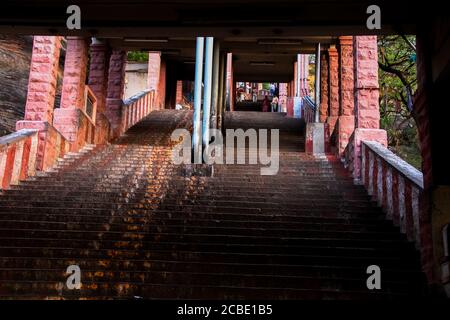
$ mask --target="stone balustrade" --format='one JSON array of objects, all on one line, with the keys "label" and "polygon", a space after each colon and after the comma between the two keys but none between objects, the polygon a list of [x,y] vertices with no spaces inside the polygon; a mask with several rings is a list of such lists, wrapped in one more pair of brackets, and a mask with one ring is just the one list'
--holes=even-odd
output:
[{"label": "stone balustrade", "polygon": [[401,232],[406,234],[409,241],[415,242],[416,247],[420,248],[421,240],[421,232],[423,225],[420,213],[420,197],[423,190],[423,176],[421,172],[404,161],[378,142],[370,141],[363,141],[361,144],[361,157],[362,162],[361,171],[361,182],[366,188],[368,192],[384,210],[386,214],[386,218],[393,221],[395,225],[400,227]]},{"label": "stone balustrade", "polygon": [[129,128],[138,122],[147,115],[154,109],[155,105],[155,90],[145,90],[127,99],[123,102],[122,111],[122,124],[121,131],[124,132]]},{"label": "stone balustrade", "polygon": [[69,151],[70,145],[62,136],[59,132],[50,127],[48,127],[43,130],[33,129],[22,129],[18,131],[0,138],[0,187],[2,190],[7,189],[12,185],[17,185],[19,181],[35,175],[37,171],[45,170],[53,166],[57,159],[61,157]]}]

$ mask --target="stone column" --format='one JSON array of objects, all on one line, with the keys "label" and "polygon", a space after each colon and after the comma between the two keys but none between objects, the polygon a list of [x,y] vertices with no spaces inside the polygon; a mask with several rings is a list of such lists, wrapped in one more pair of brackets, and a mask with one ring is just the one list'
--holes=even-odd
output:
[{"label": "stone column", "polygon": [[339,114],[337,139],[338,155],[342,156],[344,151],[355,128],[354,97],[354,83],[353,40],[353,36],[341,36],[339,39],[339,49],[340,71],[339,75],[340,79],[340,110]]},{"label": "stone column", "polygon": [[90,66],[88,83],[90,88],[94,93],[97,99],[97,113],[104,113],[106,109],[106,98],[108,83],[108,73],[110,54],[110,50],[108,45],[98,41],[96,41],[90,45]]},{"label": "stone column", "polygon": [[177,80],[176,87],[176,104],[181,104],[183,100],[183,81],[181,80]]},{"label": "stone column", "polygon": [[24,121],[20,121],[21,123],[20,128],[32,127],[31,122],[35,121],[42,122],[46,122],[52,125],[56,90],[57,77],[59,62],[61,43],[61,37],[53,36],[34,36],[33,47],[28,87],[27,98],[25,109]]},{"label": "stone column", "polygon": [[236,88],[235,83],[233,77],[233,60],[232,53],[227,53],[226,62],[226,82],[227,100],[228,98],[226,111],[234,111],[234,107],[235,99]]},{"label": "stone column", "polygon": [[288,93],[288,84],[286,83],[279,83],[279,101],[280,109],[282,112],[286,112],[286,104]]},{"label": "stone column", "polygon": [[361,141],[376,141],[387,147],[387,134],[385,130],[379,129],[379,122],[380,118],[379,107],[378,61],[377,46],[377,36],[355,36],[353,40],[354,78],[355,113],[356,117],[356,128],[354,132],[354,157],[354,176],[355,180],[359,181],[361,177]]},{"label": "stone column", "polygon": [[327,121],[328,125],[329,123],[330,136],[333,134],[336,123],[338,119],[339,113],[339,62],[337,49],[335,47],[331,47],[328,49],[329,63],[329,115]]},{"label": "stone column", "polygon": [[166,76],[167,66],[165,61],[161,59],[160,72],[158,86],[157,92],[158,96],[158,108],[163,110],[166,106],[166,89],[167,81]]},{"label": "stone column", "polygon": [[355,100],[357,113],[356,114],[356,122],[358,128],[375,129],[379,129],[380,114],[379,111],[379,94],[378,71],[377,38],[376,36],[357,36],[354,40],[354,47],[355,53],[354,57],[355,79]]},{"label": "stone column", "polygon": [[327,118],[328,118],[329,100],[329,83],[328,79],[329,71],[328,61],[328,57],[326,52],[323,52],[321,56],[321,100],[320,98],[321,103],[319,112],[320,118],[320,122],[326,122]]},{"label": "stone column", "polygon": [[155,90],[155,102],[157,106],[157,108],[160,108],[159,98],[158,94],[159,84],[161,69],[161,53],[159,52],[149,52],[148,67],[148,89],[153,90]]},{"label": "stone column", "polygon": [[84,104],[88,55],[88,44],[87,39],[80,37],[67,37],[67,45],[64,70],[64,75],[62,89],[60,108],[55,109],[54,118],[54,126],[68,141],[73,142],[77,140],[77,136],[80,125],[80,110],[84,108]]},{"label": "stone column", "polygon": [[[294,62],[294,71],[293,88],[293,96],[299,96],[300,94],[298,89],[299,87],[299,82],[298,84],[299,79],[298,72],[298,60]],[[299,57],[299,55],[296,56]]]},{"label": "stone column", "polygon": [[120,133],[121,123],[122,97],[124,88],[125,76],[126,52],[121,50],[113,50],[110,58],[108,74],[108,80],[106,104],[106,115],[110,123],[114,136],[118,136]]},{"label": "stone column", "polygon": [[109,127],[109,122],[105,115],[106,107],[106,99],[108,83],[108,73],[110,54],[110,49],[108,45],[95,39],[90,48],[90,66],[88,83],[90,88],[96,96],[97,100],[96,125],[95,132],[95,144],[105,143],[108,139]]}]

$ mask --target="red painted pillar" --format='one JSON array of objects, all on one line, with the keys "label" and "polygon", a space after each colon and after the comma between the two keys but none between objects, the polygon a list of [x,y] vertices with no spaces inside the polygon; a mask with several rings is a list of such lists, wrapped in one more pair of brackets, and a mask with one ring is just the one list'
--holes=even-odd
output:
[{"label": "red painted pillar", "polygon": [[329,63],[329,115],[327,121],[328,125],[329,123],[330,136],[332,135],[339,115],[339,62],[337,49],[335,47],[331,47],[328,49]]},{"label": "red painted pillar", "polygon": [[279,101],[280,109],[282,112],[286,112],[286,105],[288,94],[288,84],[286,83],[279,83]]},{"label": "red painted pillar", "polygon": [[148,88],[151,90],[155,90],[156,98],[155,97],[156,105],[156,109],[160,108],[159,96],[158,96],[160,85],[161,63],[161,53],[159,52],[149,52],[148,67]]},{"label": "red painted pillar", "polygon": [[159,109],[165,109],[166,105],[166,96],[167,76],[167,65],[165,61],[161,59],[160,72],[158,85],[158,89],[157,91],[158,93]]},{"label": "red painted pillar", "polygon": [[[299,79],[298,72],[298,61],[295,61],[294,64],[294,71],[293,88],[293,96],[300,96],[300,92],[299,94],[298,89],[299,84],[298,83]],[[298,54],[297,57],[299,56]]]},{"label": "red painted pillar", "polygon": [[34,38],[29,80],[28,86],[27,99],[25,109],[24,121],[20,121],[22,129],[27,127],[26,123],[35,121],[52,123],[53,119],[53,111],[56,91],[57,75],[58,70],[61,44],[61,37],[53,36],[35,36]]},{"label": "red painted pillar", "polygon": [[329,91],[328,93],[329,87],[329,81],[328,76],[329,74],[328,57],[325,51],[321,56],[321,98],[320,103],[321,101],[319,113],[320,118],[320,122],[326,122],[327,118],[328,118],[329,100]]},{"label": "red painted pillar", "polygon": [[106,108],[106,99],[108,83],[108,73],[110,54],[110,49],[107,44],[94,39],[94,41],[90,47],[90,66],[88,83],[90,88],[96,96],[97,100],[96,125],[95,132],[95,136],[94,140],[96,144],[104,143],[109,139],[108,135],[110,126],[105,114]]},{"label": "red painted pillar", "polygon": [[354,97],[354,74],[353,47],[353,36],[340,36],[339,40],[340,78],[340,110],[338,124],[337,144],[338,150],[338,154],[342,156],[351,136],[353,133],[355,128]]},{"label": "red painted pillar", "polygon": [[379,129],[379,122],[380,118],[379,107],[378,63],[377,40],[377,36],[355,36],[353,40],[354,78],[355,113],[356,117],[356,128],[354,132],[354,177],[356,180],[360,179],[361,173],[361,161],[360,157],[361,151],[361,141],[376,141],[387,147],[387,134],[385,130]]},{"label": "red painted pillar", "polygon": [[148,67],[148,88],[151,90],[157,90],[158,86],[160,73],[161,59],[161,53],[159,52],[149,52]]},{"label": "red painted pillar", "polygon": [[110,123],[114,136],[120,135],[121,122],[122,98],[124,88],[125,76],[126,52],[121,50],[113,50],[110,58],[108,74],[108,80],[106,104],[106,109],[105,113]]},{"label": "red painted pillar", "polygon": [[230,111],[234,111],[235,98],[236,90],[236,86],[233,77],[233,60],[232,53],[228,53],[227,55],[226,66],[226,74],[228,93],[228,100],[229,109]]},{"label": "red painted pillar", "polygon": [[97,99],[97,113],[104,113],[106,109],[106,98],[108,83],[108,73],[110,54],[110,50],[108,45],[99,41],[95,41],[90,47],[90,66],[88,83],[90,88],[94,93]]},{"label": "red painted pillar", "polygon": [[183,100],[183,81],[181,80],[177,80],[176,87],[176,104],[181,104]]},{"label": "red painted pillar", "polygon": [[379,112],[379,94],[378,71],[377,36],[356,36],[354,39],[354,48],[355,52],[354,57],[355,79],[355,100],[357,113],[356,114],[356,122],[358,128],[377,129],[379,128],[380,113]]},{"label": "red painted pillar", "polygon": [[67,37],[67,45],[64,70],[64,74],[61,98],[61,104],[59,109],[55,109],[54,120],[54,126],[68,141],[72,142],[76,141],[78,132],[80,125],[80,109],[84,109],[84,104],[88,55],[88,43],[86,39],[81,37]]}]

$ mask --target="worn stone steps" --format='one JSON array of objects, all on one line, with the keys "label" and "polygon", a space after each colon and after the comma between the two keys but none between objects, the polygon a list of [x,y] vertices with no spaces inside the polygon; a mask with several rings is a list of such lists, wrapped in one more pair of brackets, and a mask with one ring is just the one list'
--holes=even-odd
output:
[{"label": "worn stone steps", "polygon": [[[269,288],[264,288],[240,286],[236,287],[211,285],[207,286],[189,285],[178,285],[146,283],[134,283],[126,282],[117,284],[110,286],[109,282],[105,283],[87,283],[81,291],[75,290],[71,291],[67,290],[61,282],[53,283],[45,281],[45,282],[2,282],[3,292],[10,290],[27,299],[59,298],[64,297],[67,299],[78,299],[81,297],[96,297],[99,299],[114,298],[119,299],[132,299],[138,297],[145,297],[149,299],[197,299],[201,300],[216,299],[249,299],[256,300],[279,299],[291,299],[314,300],[324,299],[343,300],[372,300],[405,299],[413,294],[404,294],[367,291],[357,291],[329,289],[316,290],[312,289],[290,288],[275,287]],[[29,292],[43,292],[40,296]]]},{"label": "worn stone steps", "polygon": [[[167,230],[171,229],[208,228],[213,230],[228,229],[244,229],[267,230],[312,231],[316,230],[373,232],[382,230],[395,232],[399,231],[389,224],[375,224],[366,222],[365,224],[349,223],[331,223],[326,219],[322,222],[312,222],[308,221],[302,222],[293,221],[287,222],[278,222],[258,220],[250,220],[246,221],[236,220],[226,220],[194,219],[181,218],[175,219],[150,217],[146,219],[146,222],[159,229],[164,228]],[[19,228],[22,230],[27,229],[31,230],[35,229],[54,230],[107,231],[113,228],[133,228],[138,231],[142,226],[144,222],[143,218],[135,219],[113,219],[118,221],[111,222],[107,220],[111,216],[105,216],[105,218],[96,223],[90,222],[88,218],[82,226],[76,221],[71,221],[68,215],[62,217],[61,221],[53,221],[46,215],[40,219],[33,217],[24,217],[20,220],[11,216],[5,218],[0,216],[1,226],[2,229]]]},{"label": "worn stone steps", "polygon": [[[213,165],[212,175],[193,173],[171,163],[171,131],[178,127],[191,128],[191,112],[165,110],[154,112],[111,144],[98,147],[89,146],[79,154],[68,154],[50,171],[23,182],[0,195],[0,299],[132,299],[136,297],[163,299],[234,299],[399,299],[427,295],[424,277],[420,270],[418,252],[391,222],[383,220],[383,214],[361,186],[355,186],[338,159],[329,156],[316,157],[303,153],[302,121],[280,116],[229,114],[224,122],[230,128],[267,128],[279,126],[285,129],[280,132],[280,168],[276,176],[260,176],[261,165]],[[379,265],[382,271],[382,291],[371,291],[366,288],[367,267],[373,264]],[[65,286],[67,266],[79,264],[82,274],[82,290],[70,290]],[[254,155],[259,150],[253,149],[248,154]]]},{"label": "worn stone steps", "polygon": [[[192,224],[213,225],[220,224],[241,226],[252,225],[288,228],[288,226],[301,226],[316,225],[321,226],[334,225],[340,228],[350,227],[354,228],[365,227],[381,227],[385,226],[392,227],[391,221],[381,220],[379,216],[367,215],[363,217],[355,216],[345,216],[343,215],[339,217],[295,215],[271,214],[244,214],[222,213],[224,214],[199,212],[187,214],[184,212],[160,211],[154,211],[150,216],[147,212],[139,213],[135,213],[125,216],[115,215],[113,210],[95,210],[92,214],[83,210],[71,209],[69,210],[62,210],[55,212],[35,212],[33,209],[31,213],[19,212],[13,210],[0,212],[0,220],[3,223],[12,222],[29,222],[37,225],[41,223],[62,223],[69,226],[83,221],[87,224],[94,223],[99,224],[103,224],[107,221],[112,224],[116,223],[137,224],[150,223],[169,225],[173,224],[184,225]],[[115,217],[115,221],[110,222],[112,217]]]},{"label": "worn stone steps", "polygon": [[[125,273],[118,271],[110,271],[86,270],[83,273],[84,282],[88,287],[89,284],[108,283],[140,283],[169,284],[183,286],[191,285],[196,286],[207,286],[211,283],[215,282],[217,286],[239,286],[263,288],[300,288],[305,287],[318,290],[324,289],[329,290],[357,290],[362,291],[366,289],[366,284],[361,279],[345,278],[329,278],[325,276],[305,277],[307,276],[265,275],[243,274],[234,274],[217,272],[213,273],[201,273],[179,272],[155,271],[139,272],[133,271]],[[24,270],[0,270],[0,277],[4,278],[21,280],[25,278],[29,281],[38,282],[44,281],[49,282],[57,282],[63,280],[67,276],[64,271],[51,269],[36,269],[32,271]],[[408,281],[403,279],[401,280],[385,280],[388,285],[389,291],[399,294],[407,294],[412,290],[417,290],[420,285],[420,281]]]}]

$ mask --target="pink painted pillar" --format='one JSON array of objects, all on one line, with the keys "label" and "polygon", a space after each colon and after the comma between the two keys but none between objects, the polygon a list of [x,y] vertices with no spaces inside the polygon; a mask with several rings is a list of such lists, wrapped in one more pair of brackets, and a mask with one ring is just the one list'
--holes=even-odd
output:
[{"label": "pink painted pillar", "polygon": [[153,90],[155,90],[156,96],[156,109],[160,109],[159,94],[160,85],[161,65],[161,53],[159,52],[149,52],[148,67],[148,89]]},{"label": "pink painted pillar", "polygon": [[55,109],[54,118],[54,126],[68,141],[73,142],[77,139],[77,135],[80,124],[79,110],[84,108],[84,104],[88,55],[88,43],[86,39],[81,37],[67,37],[67,45],[64,70],[64,74],[61,98],[61,103],[60,108]]},{"label": "pink painted pillar", "polygon": [[109,132],[110,124],[105,114],[106,110],[106,100],[108,81],[108,73],[110,54],[110,49],[107,44],[94,39],[94,41],[90,47],[90,66],[88,84],[90,88],[96,96],[97,100],[96,123],[94,140],[95,144],[101,144],[107,142],[109,139]]},{"label": "pink painted pillar", "polygon": [[53,117],[53,112],[55,99],[57,78],[61,45],[61,37],[55,36],[35,36],[33,42],[33,48],[31,62],[29,79],[24,121],[20,121],[20,128],[26,128],[28,123],[31,128],[32,126],[31,122],[47,122],[52,125]]},{"label": "pink painted pillar", "polygon": [[[299,61],[298,60],[294,62],[294,72],[293,87],[294,91],[293,95],[296,96],[300,96],[300,92],[298,92],[298,88],[299,84],[298,83],[299,79],[298,74],[298,65]],[[301,55],[297,55],[298,58]]]},{"label": "pink painted pillar", "polygon": [[226,68],[226,75],[227,87],[229,90],[228,94],[229,94],[228,98],[229,100],[228,102],[230,111],[234,111],[234,106],[236,98],[236,85],[234,81],[233,72],[233,57],[232,53],[227,53]]},{"label": "pink painted pillar", "polygon": [[327,119],[327,123],[329,124],[330,136],[333,134],[335,126],[339,116],[339,66],[338,53],[336,47],[330,47],[328,51],[329,61],[329,115]]},{"label": "pink painted pillar", "polygon": [[96,96],[97,100],[97,114],[104,113],[106,109],[106,99],[108,83],[108,73],[110,54],[110,50],[108,45],[102,42],[95,40],[90,47],[90,66],[88,84],[90,88]]},{"label": "pink painted pillar", "polygon": [[160,74],[161,58],[161,53],[159,52],[149,52],[148,67],[148,88],[151,90],[157,90],[159,81]]},{"label": "pink painted pillar", "polygon": [[309,59],[309,55],[303,54],[299,54],[298,57],[298,65],[299,63],[298,69],[295,70],[300,73],[299,80],[299,91],[296,95],[301,97],[308,96],[309,96]]},{"label": "pink painted pillar", "polygon": [[279,101],[280,107],[282,112],[286,112],[286,105],[288,93],[288,84],[286,83],[280,83],[279,86]]},{"label": "pink painted pillar", "polygon": [[339,40],[340,78],[340,110],[339,115],[337,140],[338,154],[342,156],[352,134],[355,128],[354,97],[354,72],[353,49],[353,36],[340,36]]},{"label": "pink painted pillar", "polygon": [[328,57],[325,51],[321,56],[321,94],[320,107],[319,114],[320,122],[326,122],[327,118],[328,118],[329,100],[329,91],[328,93],[329,87],[329,80],[328,78],[329,74]]},{"label": "pink painted pillar", "polygon": [[355,99],[357,114],[356,112],[357,119],[356,120],[358,128],[378,129],[380,117],[379,108],[379,94],[378,71],[377,36],[358,36],[354,38],[354,48],[355,52],[354,57],[355,79],[354,78],[355,88]]},{"label": "pink painted pillar", "polygon": [[176,87],[176,104],[181,104],[183,99],[183,81],[181,80],[177,80]]},{"label": "pink painted pillar", "polygon": [[356,128],[354,132],[354,176],[355,180],[361,180],[361,141],[376,141],[387,147],[387,134],[385,130],[379,129],[379,122],[380,118],[379,107],[378,61],[377,42],[377,36],[355,36],[353,40],[354,79],[355,112],[356,118]]},{"label": "pink painted pillar", "polygon": [[121,134],[120,130],[121,118],[122,102],[123,104],[122,97],[124,88],[126,56],[126,52],[121,50],[113,50],[110,58],[108,74],[108,80],[106,104],[106,109],[105,113],[110,123],[114,137],[115,137]]},{"label": "pink painted pillar", "polygon": [[165,109],[166,101],[166,62],[162,59],[161,62],[159,80],[157,94],[158,92],[158,103],[159,109]]}]

